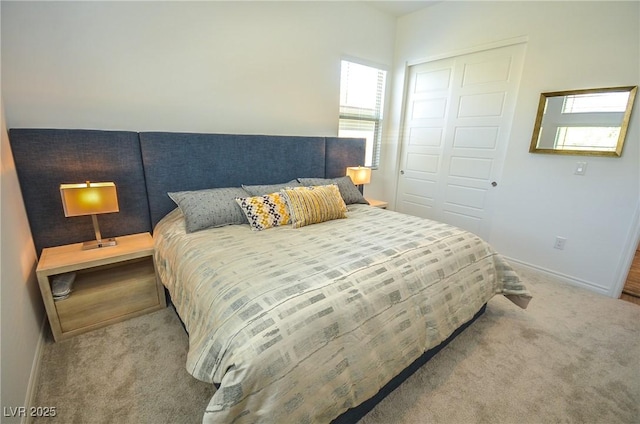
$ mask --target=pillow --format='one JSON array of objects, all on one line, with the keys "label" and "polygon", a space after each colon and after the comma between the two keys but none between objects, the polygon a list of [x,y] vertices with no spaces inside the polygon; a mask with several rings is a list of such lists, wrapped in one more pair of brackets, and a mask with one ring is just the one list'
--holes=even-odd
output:
[{"label": "pillow", "polygon": [[242,188],[248,192],[252,196],[261,196],[272,193],[278,192],[283,189],[291,187],[298,187],[302,185],[296,180],[293,180],[287,183],[268,185],[242,185]]},{"label": "pillow", "polygon": [[354,184],[349,176],[345,176],[333,179],[313,178],[298,178],[298,181],[305,186],[314,186],[332,184],[337,184],[338,187],[345,204],[356,204],[354,203],[369,204]]},{"label": "pillow", "polygon": [[294,228],[299,228],[304,226],[323,222],[335,219],[346,218],[345,212],[348,210],[340,194],[338,186],[334,185],[302,187],[287,189],[281,191],[287,202],[291,216],[291,220]]},{"label": "pillow", "polygon": [[261,231],[269,228],[288,224],[290,221],[290,216],[286,201],[281,193],[277,192],[260,196],[236,198],[235,200],[240,207],[247,218],[252,230]]},{"label": "pillow", "polygon": [[242,210],[235,201],[236,197],[246,197],[248,193],[240,187],[234,188],[228,188],[220,188],[192,191],[172,192],[168,193],[169,197],[178,205],[185,217],[186,229],[187,233],[198,231],[203,229],[228,225],[240,224],[244,224],[248,223],[247,219]]}]

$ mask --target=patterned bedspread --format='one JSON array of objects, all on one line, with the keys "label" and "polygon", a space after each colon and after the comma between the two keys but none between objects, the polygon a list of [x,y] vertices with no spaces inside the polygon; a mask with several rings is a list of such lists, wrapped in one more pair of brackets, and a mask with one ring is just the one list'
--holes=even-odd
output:
[{"label": "patterned bedspread", "polygon": [[200,380],[219,385],[204,414],[203,422],[220,423],[328,422],[377,393],[379,389],[424,352],[445,340],[454,330],[467,321],[495,294],[504,294],[521,307],[526,307],[530,295],[504,259],[477,236],[445,224],[362,205],[351,205],[347,218],[295,229],[289,226],[251,232],[248,225],[236,225],[185,234],[184,218],[177,208],[165,217],[155,229],[156,263],[161,280],[170,292],[174,304],[189,333],[188,372]]}]

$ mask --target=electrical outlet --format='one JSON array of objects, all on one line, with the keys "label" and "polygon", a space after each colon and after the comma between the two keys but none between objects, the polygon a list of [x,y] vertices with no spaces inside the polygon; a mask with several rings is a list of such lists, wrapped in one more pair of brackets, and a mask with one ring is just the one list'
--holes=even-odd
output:
[{"label": "electrical outlet", "polygon": [[557,236],[555,240],[554,247],[556,249],[562,250],[566,247],[565,246],[567,239],[563,237]]}]

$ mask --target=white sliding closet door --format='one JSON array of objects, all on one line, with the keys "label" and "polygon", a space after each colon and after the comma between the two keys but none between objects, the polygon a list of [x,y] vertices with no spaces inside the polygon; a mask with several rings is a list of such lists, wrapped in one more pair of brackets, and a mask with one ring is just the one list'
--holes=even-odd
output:
[{"label": "white sliding closet door", "polygon": [[525,44],[507,46],[410,66],[404,109],[401,162],[395,209],[401,212],[437,220],[461,227],[488,239],[491,222],[492,194],[498,184],[509,135],[524,58]]}]

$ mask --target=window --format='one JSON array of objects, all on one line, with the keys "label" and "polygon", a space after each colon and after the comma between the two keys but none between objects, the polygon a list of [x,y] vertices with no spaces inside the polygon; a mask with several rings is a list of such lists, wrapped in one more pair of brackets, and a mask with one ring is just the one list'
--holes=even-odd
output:
[{"label": "window", "polygon": [[572,127],[562,126],[557,129],[555,148],[565,150],[609,151],[615,151],[620,134],[620,127]]},{"label": "window", "polygon": [[629,92],[606,92],[602,93],[593,93],[574,95],[567,95],[558,99],[563,100],[561,114],[556,117],[557,128],[554,148],[565,150],[584,150],[589,151],[612,152],[616,151],[621,129],[620,122],[622,122],[629,98]]},{"label": "window", "polygon": [[566,96],[563,107],[562,113],[584,113],[607,112],[615,112],[624,113],[627,106],[629,96],[629,92],[615,92],[611,93],[596,93],[580,95],[570,95]]},{"label": "window", "polygon": [[340,104],[339,126],[338,137],[357,137],[366,139],[366,153],[364,166],[376,167],[379,163],[383,113],[384,96],[386,76],[386,71],[344,60],[341,63]]}]

